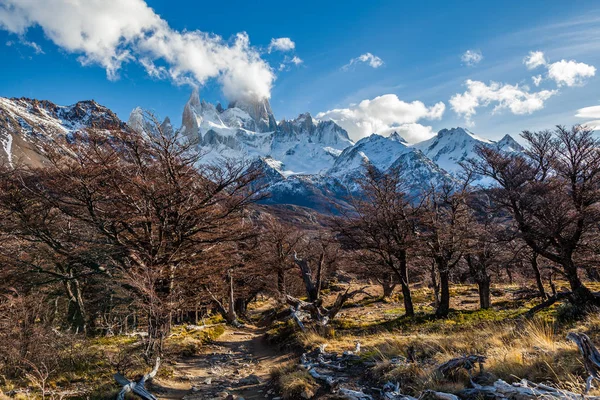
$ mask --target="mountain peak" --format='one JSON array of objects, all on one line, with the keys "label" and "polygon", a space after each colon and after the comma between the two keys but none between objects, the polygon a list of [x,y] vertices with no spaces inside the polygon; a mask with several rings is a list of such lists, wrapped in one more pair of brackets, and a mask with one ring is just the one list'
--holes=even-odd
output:
[{"label": "mountain peak", "polygon": [[395,131],[388,137],[392,140],[402,143],[406,144],[407,143],[405,139],[396,131]]},{"label": "mountain peak", "polygon": [[453,138],[457,138],[472,139],[476,141],[489,144],[493,143],[492,141],[479,136],[475,134],[467,129],[460,127],[445,129],[440,130],[437,135],[437,136],[432,139]]},{"label": "mountain peak", "polygon": [[188,100],[187,105],[189,105],[193,107],[196,107],[201,105],[198,87],[193,87],[192,92]]},{"label": "mountain peak", "polygon": [[252,130],[258,132],[264,132],[275,131],[277,127],[277,124],[275,119],[268,98],[265,98],[261,100],[238,100],[230,102],[227,109],[238,108],[248,113],[255,123],[256,127],[246,127],[246,129]]},{"label": "mountain peak", "polygon": [[515,140],[511,135],[507,134],[501,139],[501,140],[497,142],[497,145],[499,149],[507,151],[516,152],[522,152],[525,148]]}]

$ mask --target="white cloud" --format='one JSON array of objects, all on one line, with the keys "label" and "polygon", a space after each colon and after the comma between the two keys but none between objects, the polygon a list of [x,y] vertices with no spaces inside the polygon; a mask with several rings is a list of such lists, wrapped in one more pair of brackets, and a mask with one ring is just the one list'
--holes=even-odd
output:
[{"label": "white cloud", "polygon": [[29,47],[32,48],[36,55],[37,54],[45,54],[40,45],[39,46],[36,42],[24,40],[22,42],[24,45]]},{"label": "white cloud", "polygon": [[431,127],[424,126],[418,123],[422,119],[430,120],[441,119],[445,109],[445,104],[440,102],[430,107],[425,106],[421,101],[405,102],[401,100],[394,94],[386,94],[370,100],[364,100],[347,108],[331,110],[317,114],[317,119],[331,119],[347,130],[350,136],[355,140],[368,136],[373,133],[388,135],[397,130],[407,141],[413,143],[430,138],[433,134]]},{"label": "white cloud", "polygon": [[483,57],[481,51],[477,50],[467,50],[461,57],[461,61],[468,66],[473,66],[477,64],[482,61]]},{"label": "white cloud", "polygon": [[290,66],[292,64],[296,66],[302,65],[303,61],[300,57],[296,56],[290,57],[286,56],[279,66],[279,71],[288,71],[291,69]]},{"label": "white cloud", "polygon": [[535,111],[542,109],[546,100],[559,92],[555,90],[544,90],[537,92],[529,92],[528,87],[520,87],[516,85],[504,84],[492,82],[488,85],[480,81],[467,80],[465,83],[467,90],[463,93],[452,96],[449,102],[453,110],[459,115],[464,117],[468,124],[472,125],[471,117],[476,114],[477,107],[486,107],[495,103],[494,112],[505,109],[517,115],[530,114]]},{"label": "white cloud", "polygon": [[384,63],[380,57],[376,56],[369,52],[368,52],[350,60],[349,63],[343,66],[342,69],[346,70],[353,65],[359,63],[366,63],[373,68],[377,68],[381,67]]},{"label": "white cloud", "polygon": [[538,87],[542,81],[543,80],[542,75],[538,75],[536,76],[532,76],[531,78],[535,86]]},{"label": "white cloud", "polygon": [[[568,61],[564,60],[552,63],[549,63],[542,51],[530,51],[528,56],[525,57],[523,61],[528,69],[534,69],[540,66],[545,66],[548,71],[548,77],[556,82],[558,86],[582,86],[585,82],[585,78],[595,76],[596,67],[572,60]],[[541,74],[536,77],[532,77],[536,86],[538,86],[542,79]]]},{"label": "white cloud", "polygon": [[21,37],[17,43],[11,40],[8,41],[4,44],[9,47],[15,46],[17,44],[21,44],[25,46],[29,47],[33,50],[35,54],[45,54],[43,50],[40,45],[35,42],[26,40],[25,37]]},{"label": "white cloud", "polygon": [[567,61],[563,59],[561,61],[553,63],[548,66],[548,76],[552,79],[560,86],[565,85],[570,87],[573,86],[580,86],[584,84],[586,78],[595,76],[596,68],[593,66],[571,60]]},{"label": "white cloud", "polygon": [[588,107],[582,108],[577,111],[576,117],[587,119],[589,120],[583,123],[583,125],[587,126],[595,130],[600,130],[600,106],[592,106]]},{"label": "white cloud", "polygon": [[525,57],[523,61],[527,68],[531,70],[543,65],[547,64],[544,54],[542,51],[530,51],[528,56]]},{"label": "white cloud", "polygon": [[270,44],[268,48],[269,53],[275,50],[278,51],[284,51],[282,52],[290,51],[295,49],[295,43],[291,39],[286,37],[281,37],[283,38],[272,38]]},{"label": "white cloud", "polygon": [[167,77],[179,84],[192,82],[202,84],[211,79],[218,79],[222,85],[224,94],[231,99],[248,97],[259,98],[270,97],[270,92],[275,76],[271,68],[260,56],[257,50],[250,46],[248,35],[244,33],[237,34],[231,43],[218,36],[198,31],[175,31],[142,0],[92,0],[84,1],[62,0],[3,0],[0,4],[0,28],[24,37],[28,29],[39,25],[47,37],[57,45],[68,52],[79,54],[78,60],[84,65],[97,64],[105,69],[109,79],[116,79],[123,64],[133,61],[139,61],[152,76],[163,78]]}]

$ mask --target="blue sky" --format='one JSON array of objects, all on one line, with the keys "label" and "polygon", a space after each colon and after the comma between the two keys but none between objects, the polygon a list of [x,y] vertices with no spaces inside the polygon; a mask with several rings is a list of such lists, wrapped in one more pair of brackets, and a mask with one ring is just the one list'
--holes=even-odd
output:
[{"label": "blue sky", "polygon": [[[483,136],[499,139],[504,134],[600,119],[600,49],[600,4],[595,1],[459,1],[346,1],[260,2],[236,1],[88,0],[76,10],[65,0],[0,0],[0,96],[40,98],[64,105],[91,98],[115,111],[124,120],[135,106],[151,109],[178,124],[192,85],[201,80],[200,96],[208,101],[225,103],[239,93],[268,93],[276,118],[289,118],[306,111],[339,121],[357,139],[374,130],[386,135],[394,128],[417,141],[444,127],[463,125]],[[169,44],[191,32],[193,36],[176,50],[160,48],[146,29],[140,38],[129,32],[140,26],[169,34]],[[218,55],[210,59],[195,59],[194,50],[187,43],[203,46],[208,41],[218,47]],[[289,38],[295,48],[280,42],[280,48],[269,46],[272,39]],[[246,32],[249,45],[235,40],[238,33]],[[147,60],[160,72],[150,76]],[[535,51],[540,52],[528,64],[523,60]],[[532,76],[542,78],[537,87]],[[121,9],[123,3],[131,3],[131,8]],[[68,23],[55,23],[63,17]],[[462,58],[468,50],[471,58]]]}]

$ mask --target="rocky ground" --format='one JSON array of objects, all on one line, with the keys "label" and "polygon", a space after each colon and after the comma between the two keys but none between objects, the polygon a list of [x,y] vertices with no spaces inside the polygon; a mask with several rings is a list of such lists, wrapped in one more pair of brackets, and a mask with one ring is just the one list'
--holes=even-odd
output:
[{"label": "rocky ground", "polygon": [[273,399],[278,396],[269,385],[270,372],[276,366],[281,365],[289,360],[290,355],[282,355],[265,341],[263,331],[251,326],[238,329],[227,328],[226,332],[211,344],[205,346],[202,354],[177,360],[174,366],[174,374],[170,379],[156,378],[150,389],[161,399],[234,399]]}]

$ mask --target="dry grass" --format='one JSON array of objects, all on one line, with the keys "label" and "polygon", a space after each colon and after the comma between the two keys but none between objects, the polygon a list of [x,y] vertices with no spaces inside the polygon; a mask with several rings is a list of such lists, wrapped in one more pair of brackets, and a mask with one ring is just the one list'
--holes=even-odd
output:
[{"label": "dry grass", "polygon": [[[353,322],[337,324],[335,337],[326,339],[313,332],[300,334],[298,339],[307,349],[327,342],[327,351],[341,352],[353,349],[355,341],[361,341],[363,358],[377,361],[377,365],[371,372],[372,378],[383,383],[389,380],[400,383],[404,393],[414,395],[425,389],[431,389],[454,392],[468,385],[468,375],[445,379],[435,374],[436,366],[452,358],[472,354],[486,355],[485,371],[487,379],[503,379],[510,382],[524,378],[532,381],[549,383],[560,388],[580,393],[585,386],[586,375],[578,348],[564,337],[571,330],[587,333],[595,344],[600,345],[600,314],[592,313],[582,321],[557,322],[561,309],[556,306],[539,314],[535,319],[524,319],[522,313],[530,307],[532,303],[512,297],[519,287],[507,286],[496,290],[503,290],[504,294],[495,297],[496,309],[482,311],[476,310],[455,311],[445,320],[436,320],[423,313],[412,319],[403,318],[398,304],[383,303],[346,309],[343,318]],[[461,285],[453,288],[454,304],[460,303],[469,304],[468,300],[476,294],[469,285]],[[399,356],[407,357],[413,361],[407,365],[393,366],[388,360]],[[418,297],[422,300],[428,300],[427,291],[419,288]],[[389,319],[389,315],[394,315],[394,319]],[[600,389],[593,392],[599,395]]]},{"label": "dry grass", "polygon": [[306,370],[300,370],[296,364],[288,364],[274,369],[271,373],[272,380],[275,382],[284,399],[308,399],[313,397],[316,393],[319,387],[318,383],[314,379]]}]

